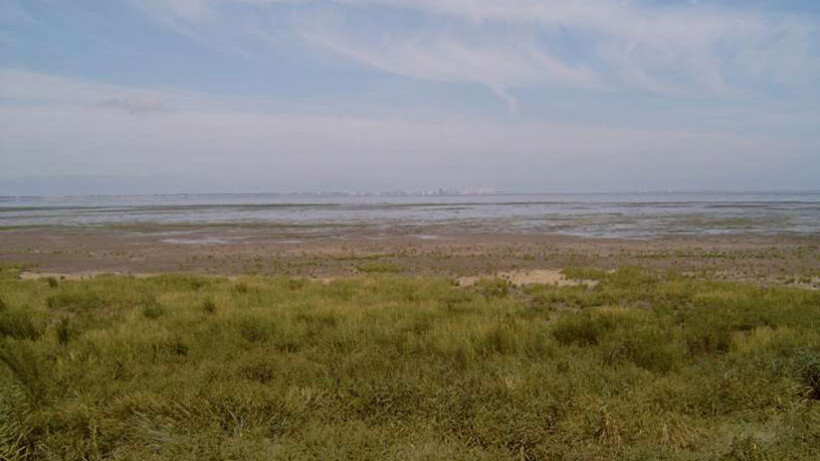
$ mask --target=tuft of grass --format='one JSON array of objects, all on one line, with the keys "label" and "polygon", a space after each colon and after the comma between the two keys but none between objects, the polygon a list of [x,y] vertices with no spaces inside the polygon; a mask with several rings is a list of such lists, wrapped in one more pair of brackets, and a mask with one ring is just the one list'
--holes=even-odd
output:
[{"label": "tuft of grass", "polygon": [[74,327],[69,318],[62,318],[57,325],[55,331],[58,343],[64,346],[68,344],[72,339],[78,335],[78,331]]},{"label": "tuft of grass", "polygon": [[633,326],[622,330],[607,341],[603,348],[606,363],[617,363],[625,361],[650,371],[663,374],[667,373],[679,366],[683,362],[684,348],[676,343],[668,341],[669,336],[667,332],[660,328],[653,326]]},{"label": "tuft of grass", "polygon": [[243,282],[239,282],[234,285],[234,291],[239,294],[247,294],[249,289],[247,283]]},{"label": "tuft of grass", "polygon": [[727,352],[730,348],[732,339],[732,333],[730,329],[722,327],[705,327],[698,325],[693,328],[688,329],[685,335],[686,346],[691,355],[698,356]]},{"label": "tuft of grass", "polygon": [[807,398],[814,400],[820,400],[820,351],[815,350],[813,351],[805,348],[801,348],[794,352],[792,357],[795,363],[795,374],[803,385],[805,390],[803,393]]},{"label": "tuft of grass", "polygon": [[51,393],[49,378],[46,369],[46,364],[42,356],[42,352],[29,342],[14,341],[6,339],[0,345],[0,361],[11,374],[13,380],[23,388],[27,395],[30,405],[35,408],[45,405]]},{"label": "tuft of grass", "polygon": [[510,292],[511,288],[510,282],[501,278],[481,278],[475,285],[475,290],[487,299],[502,299],[507,297]]},{"label": "tuft of grass", "polygon": [[742,437],[737,438],[733,441],[729,451],[724,455],[720,457],[720,461],[769,461],[773,459],[770,455],[766,445],[752,436],[747,435]]},{"label": "tuft of grass", "polygon": [[46,304],[49,309],[58,310],[75,313],[81,313],[103,308],[106,304],[102,297],[92,292],[65,292],[50,296],[46,300]]},{"label": "tuft of grass", "polygon": [[250,342],[255,343],[265,342],[273,336],[274,326],[270,320],[251,317],[243,317],[238,320],[237,324],[237,328],[241,337]]},{"label": "tuft of grass", "polygon": [[613,327],[611,320],[605,317],[595,315],[589,312],[583,312],[573,316],[567,316],[562,318],[555,326],[552,331],[553,336],[557,339],[560,344],[565,345],[592,346],[598,344],[605,332]]},{"label": "tuft of grass", "polygon": [[203,311],[207,314],[213,314],[217,311],[217,307],[215,303],[212,299],[208,298],[207,298],[202,301],[202,305],[201,307]]},{"label": "tuft of grass", "polygon": [[8,337],[16,339],[25,339],[36,340],[43,334],[43,328],[32,320],[31,314],[22,310],[12,310],[8,309],[0,312],[0,337]]},{"label": "tuft of grass", "polygon": [[164,307],[158,304],[150,304],[146,305],[142,308],[142,312],[145,317],[149,319],[157,319],[162,316],[167,312]]}]

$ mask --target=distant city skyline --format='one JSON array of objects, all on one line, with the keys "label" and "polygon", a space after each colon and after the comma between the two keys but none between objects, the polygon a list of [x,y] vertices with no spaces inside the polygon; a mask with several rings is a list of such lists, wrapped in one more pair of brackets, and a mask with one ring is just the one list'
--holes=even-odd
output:
[{"label": "distant city skyline", "polygon": [[806,0],[632,0],[584,0],[568,2],[537,0],[131,0],[67,2],[9,0],[0,4],[0,195],[292,192],[350,191],[495,190],[514,192],[762,191],[820,191],[820,3]]}]

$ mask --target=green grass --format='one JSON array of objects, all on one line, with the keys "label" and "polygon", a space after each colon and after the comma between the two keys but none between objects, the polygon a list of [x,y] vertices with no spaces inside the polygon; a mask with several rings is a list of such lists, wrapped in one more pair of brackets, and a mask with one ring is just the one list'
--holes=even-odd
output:
[{"label": "green grass", "polygon": [[389,273],[394,272],[398,272],[402,271],[402,268],[395,264],[390,262],[382,261],[372,261],[355,267],[358,271],[366,274]]},{"label": "green grass", "polygon": [[143,279],[107,276],[85,281],[21,281],[14,269],[3,268],[0,279],[0,460],[186,459],[287,460],[815,460],[820,454],[820,291],[699,280],[626,268],[610,273],[572,269],[566,275],[601,281],[594,287],[533,286],[523,290],[491,278],[469,288],[460,288],[448,279],[374,275],[325,283],[301,279],[244,277],[239,280],[171,275]]}]

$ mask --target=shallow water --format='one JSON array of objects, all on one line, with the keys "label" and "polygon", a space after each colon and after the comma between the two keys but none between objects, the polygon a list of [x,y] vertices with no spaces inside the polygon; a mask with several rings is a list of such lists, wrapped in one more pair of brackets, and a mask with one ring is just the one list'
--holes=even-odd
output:
[{"label": "shallow water", "polygon": [[388,234],[408,232],[421,238],[435,238],[441,232],[491,233],[556,233],[583,236],[636,238],[661,235],[766,234],[814,234],[820,229],[820,192],[810,193],[733,193],[579,194],[450,196],[401,196],[273,195],[269,194],[33,197],[0,197],[0,229],[49,226],[135,228],[155,232],[170,228],[189,226],[195,228],[214,226],[279,228],[298,234],[324,233],[335,228],[362,229]]}]

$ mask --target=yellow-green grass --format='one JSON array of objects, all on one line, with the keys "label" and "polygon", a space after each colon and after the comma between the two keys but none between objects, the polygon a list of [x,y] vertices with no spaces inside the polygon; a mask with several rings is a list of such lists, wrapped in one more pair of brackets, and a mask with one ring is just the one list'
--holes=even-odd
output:
[{"label": "yellow-green grass", "polygon": [[103,276],[83,281],[20,280],[15,269],[0,270],[0,459],[415,460],[816,460],[820,451],[820,292],[699,280],[626,268],[612,273],[570,270],[568,276],[596,276],[597,286],[513,288],[498,280],[485,280],[470,288],[460,288],[448,279],[382,275],[325,282],[283,278],[245,277],[237,279],[168,275],[147,278]]}]

